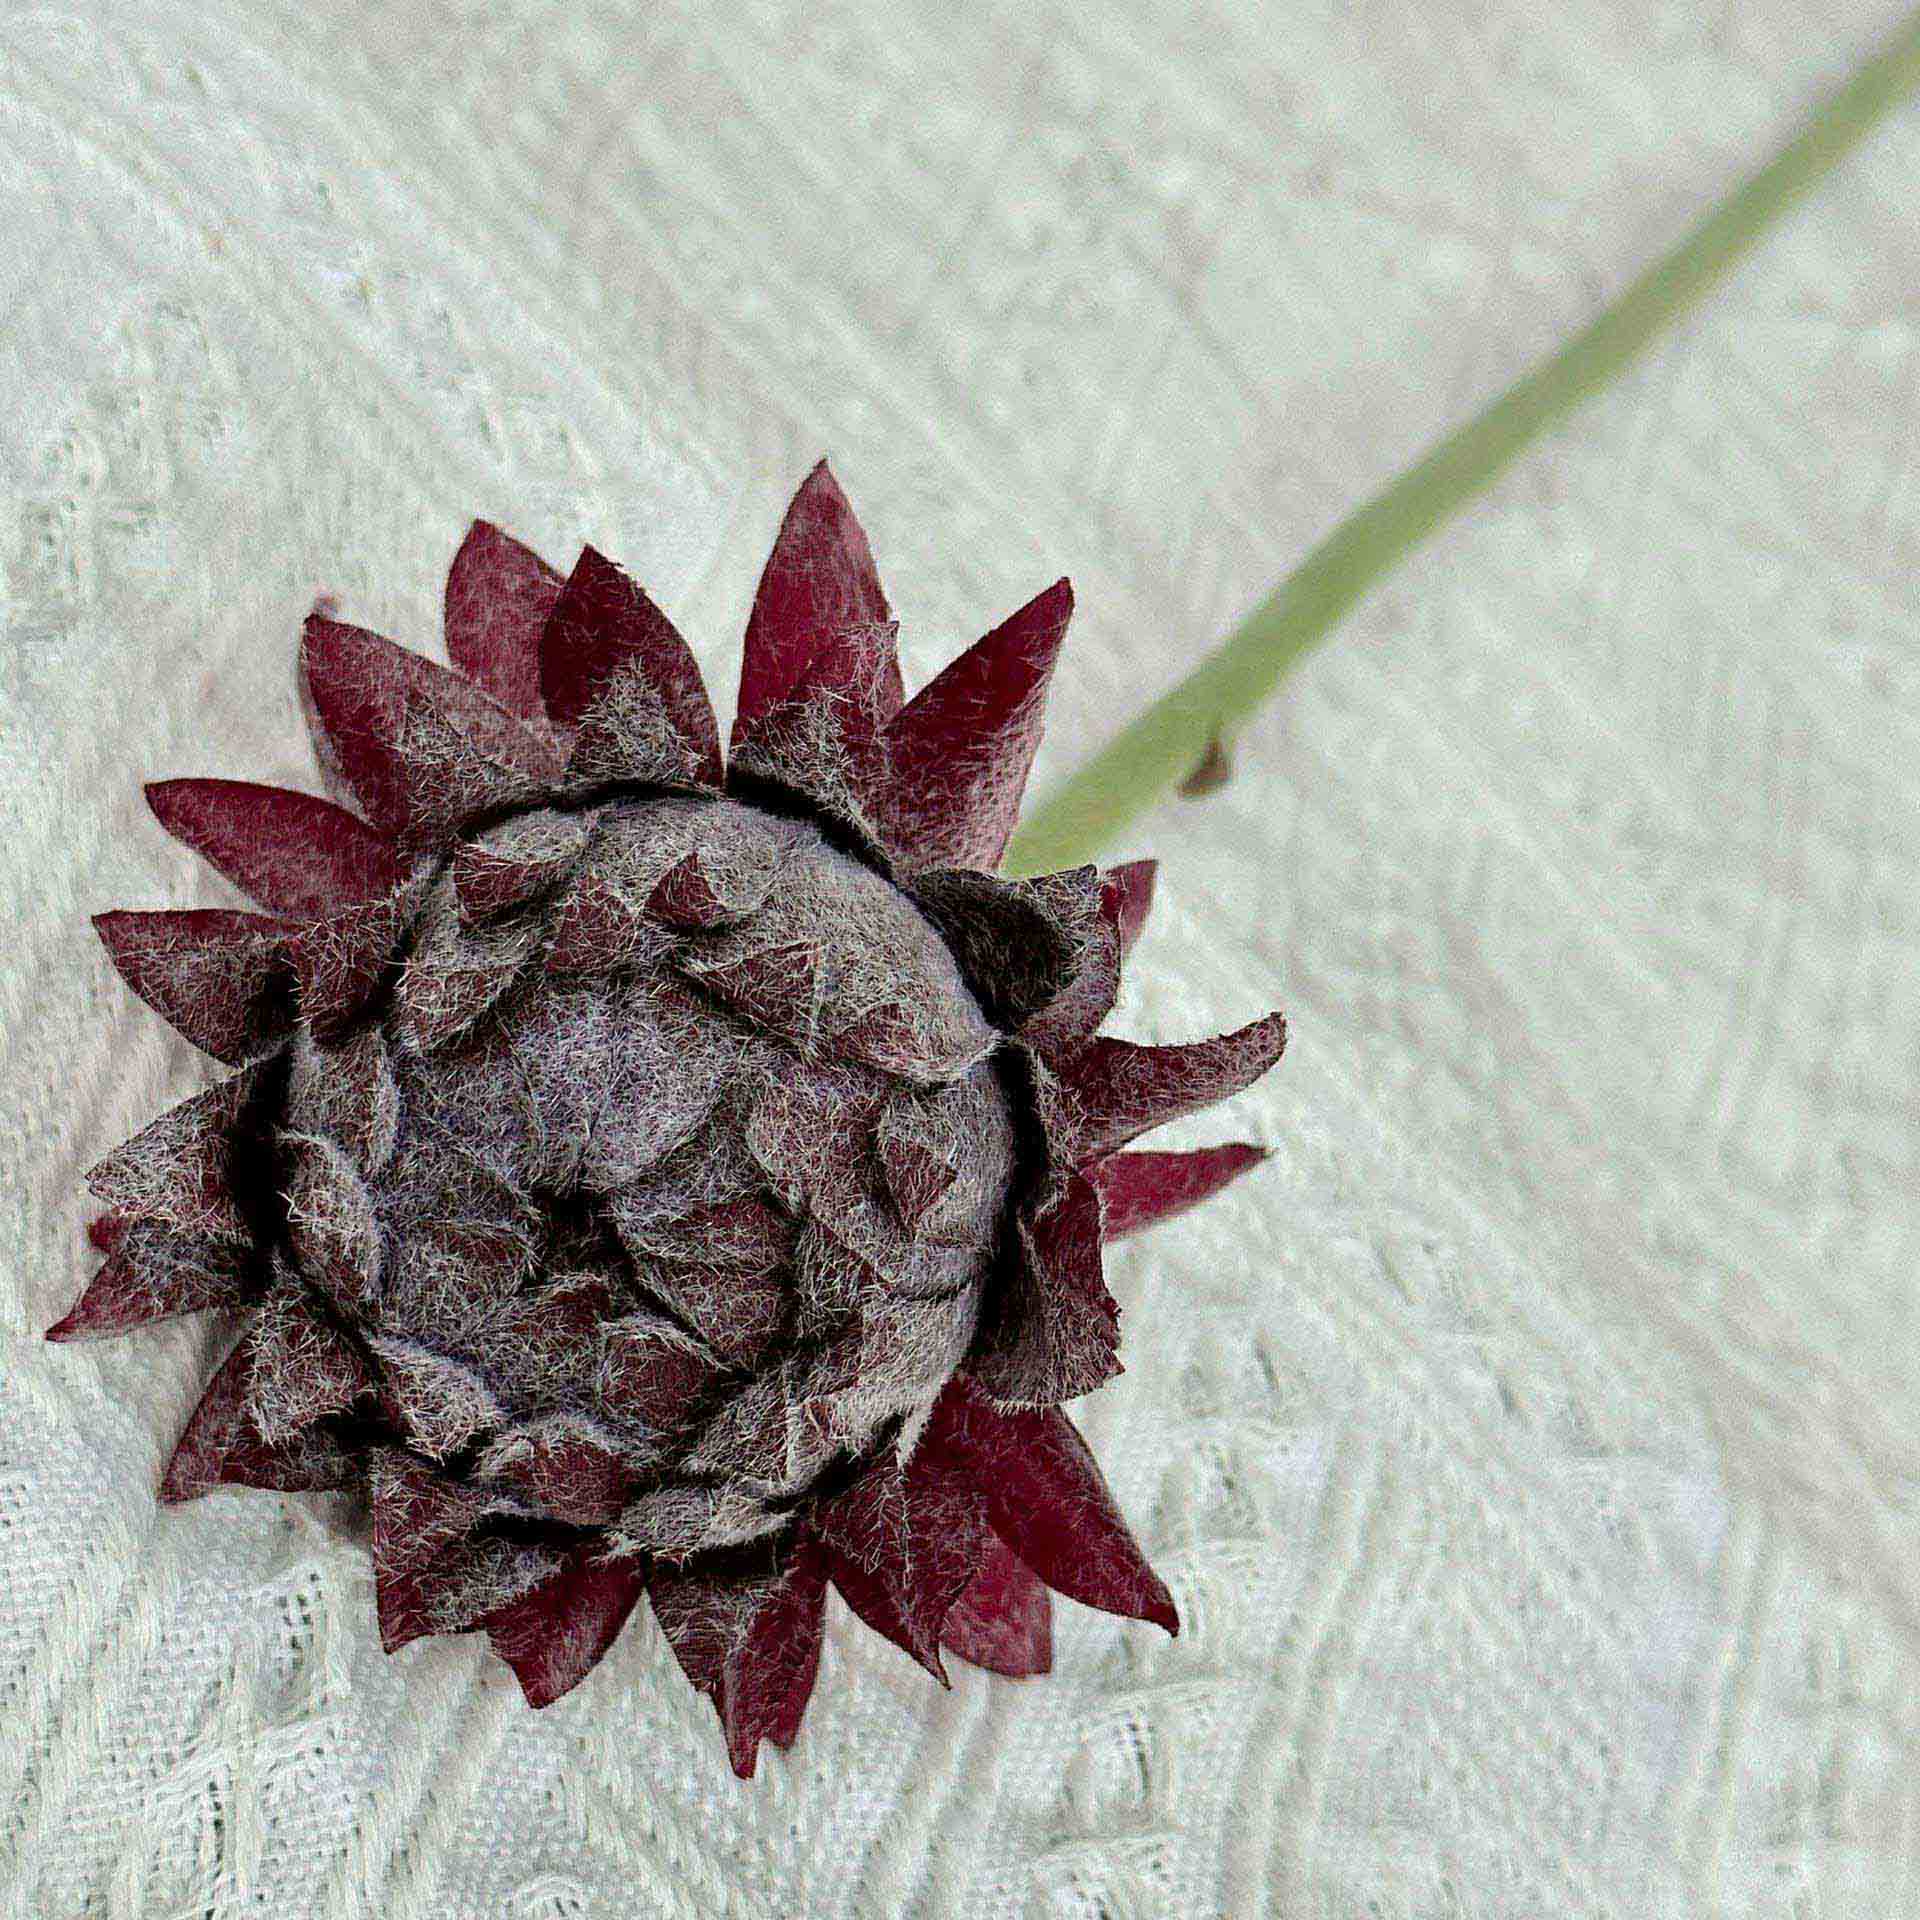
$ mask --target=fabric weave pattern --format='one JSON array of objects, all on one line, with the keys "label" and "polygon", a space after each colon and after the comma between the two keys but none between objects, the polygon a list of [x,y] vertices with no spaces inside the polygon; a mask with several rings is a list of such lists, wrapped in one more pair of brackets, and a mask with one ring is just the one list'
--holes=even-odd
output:
[{"label": "fabric weave pattern", "polygon": [[7,408],[0,416],[0,771],[9,964],[0,977],[7,1353],[0,1400],[0,1911],[10,1915],[859,1916],[1773,1916],[1913,1912],[1920,1866],[1920,1363],[1914,1321],[1917,595],[1910,457],[1920,121],[1900,115],[1699,316],[1364,606],[1239,746],[1233,783],[1106,853],[1161,855],[1160,898],[1115,1028],[1170,1041],[1284,1004],[1295,1028],[1285,1071],[1166,1145],[1255,1136],[1275,1158],[1211,1207],[1115,1253],[1126,1375],[1075,1411],[1188,1623],[1179,1641],[1062,1605],[1053,1678],[932,1688],[903,1656],[835,1620],[804,1739],[743,1791],[651,1626],[540,1716],[473,1639],[379,1652],[363,1558],[329,1536],[318,1501],[231,1494],[163,1513],[152,1491],[218,1338],[200,1323],[85,1350],[40,1341],[84,1278],[82,1170],[206,1071],[118,988],[86,925],[102,906],[222,903],[143,814],[138,778],[228,771],[312,789],[286,639],[318,589],[403,642],[431,646],[444,556],[475,511],[565,554],[589,539],[655,588],[720,687],[786,494],[828,452],[886,561],[914,685],[1037,581],[1071,573],[1079,610],[1053,686],[1036,792],[1184,669],[1319,533],[1577,325],[1790,128],[1897,10],[1420,8],[1378,0],[1315,14],[1187,4],[823,7],[93,0],[0,15]]}]

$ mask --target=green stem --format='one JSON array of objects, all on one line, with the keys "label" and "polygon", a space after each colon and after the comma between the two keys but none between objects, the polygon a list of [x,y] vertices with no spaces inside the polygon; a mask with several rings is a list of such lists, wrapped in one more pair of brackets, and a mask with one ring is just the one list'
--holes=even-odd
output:
[{"label": "green stem", "polygon": [[1406,554],[1491,483],[1545,430],[1614,380],[1654,338],[1702,299],[1776,222],[1920,84],[1920,13],[1916,13],[1828,101],[1789,145],[1745,182],[1568,344],[1521,378],[1475,419],[1454,432],[1317,546],[1221,646],[1046,799],[1015,834],[1002,867],[1011,876],[1054,870],[1084,861],[1199,766],[1212,742],[1225,740],[1270,697],[1290,667]]}]

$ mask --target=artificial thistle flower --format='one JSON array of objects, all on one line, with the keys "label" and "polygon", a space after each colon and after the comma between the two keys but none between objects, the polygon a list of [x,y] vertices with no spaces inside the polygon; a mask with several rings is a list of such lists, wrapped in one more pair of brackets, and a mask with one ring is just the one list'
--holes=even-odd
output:
[{"label": "artificial thistle flower", "polygon": [[447,668],[316,610],[304,627],[299,684],[328,798],[211,777],[149,786],[156,817],[263,909],[103,913],[95,925],[129,986],[232,1075],[162,1116],[90,1173],[103,1266],[50,1339],[103,1335],[203,1308],[230,1311],[238,1332],[163,1473],[166,1502],[225,1486],[357,1492],[369,1506],[379,1628],[389,1652],[426,1635],[483,1630],[537,1708],[568,1692],[604,1655],[644,1593],[688,1678],[715,1703],[735,1770],[794,1739],[817,1674],[826,1588],[944,1681],[941,1651],[1015,1677],[1048,1669],[1053,1592],[1176,1631],[1175,1611],[1062,1405],[1120,1371],[1101,1245],[1202,1199],[1262,1156],[1247,1144],[1180,1153],[1127,1151],[1136,1136],[1248,1086],[1282,1051],[1279,1015],[1199,1044],[1153,1047],[1098,1035],[1152,893],[1152,863],[999,879],[1072,597],[1059,581],[906,699],[890,613],[864,535],[824,462],[801,485],[758,584],[726,752],[693,655],[670,621],[623,571],[589,546],[565,578],[492,524],[474,522],[445,582]]}]

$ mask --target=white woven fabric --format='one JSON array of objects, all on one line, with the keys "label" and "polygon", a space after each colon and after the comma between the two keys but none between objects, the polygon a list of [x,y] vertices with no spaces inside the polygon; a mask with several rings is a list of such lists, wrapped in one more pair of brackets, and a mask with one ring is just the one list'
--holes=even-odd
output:
[{"label": "white woven fabric", "polygon": [[140,780],[196,772],[312,784],[290,679],[298,618],[327,589],[348,617],[433,647],[440,576],[470,515],[496,517],[565,563],[588,536],[654,588],[726,689],[756,571],[790,487],[826,451],[871,531],[918,679],[1063,570],[1078,588],[1042,785],[1163,688],[1329,525],[1576,325],[1786,132],[1898,9],[1776,0],[1726,6],[1135,1],[751,5],[742,0],[69,0],[0,8],[0,786],[8,959],[0,977],[5,1356],[0,1378],[0,1913],[9,1916],[680,1916],[1863,1917],[1920,1914],[1920,1362],[1915,1327],[1920,495],[1913,489],[1920,114],[1893,123],[1704,312],[1363,607],[1247,737],[1223,794],[1161,811],[1115,852],[1167,861],[1121,1030],[1184,1038],[1284,1005],[1294,1042],[1268,1082],[1168,1144],[1257,1134],[1276,1157],[1231,1196],[1114,1254],[1128,1374],[1079,1411],[1186,1619],[1179,1641],[1061,1604],[1057,1675],[1019,1686],[964,1670],[949,1695],[838,1610],[804,1735],[743,1786],[645,1614],[577,1694],[535,1716],[477,1637],[379,1651],[366,1566],[297,1499],[238,1492],[159,1512],[152,1491],[216,1338],[202,1323],[67,1349],[39,1339],[84,1283],[82,1170],[211,1071],[116,982],[85,921],[103,907],[234,902],[145,816]]}]

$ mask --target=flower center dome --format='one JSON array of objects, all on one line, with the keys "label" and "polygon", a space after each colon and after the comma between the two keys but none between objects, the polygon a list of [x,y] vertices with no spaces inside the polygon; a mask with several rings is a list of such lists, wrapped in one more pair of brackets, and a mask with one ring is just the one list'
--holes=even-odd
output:
[{"label": "flower center dome", "polygon": [[726,799],[663,797],[519,814],[464,841],[427,881],[393,1006],[375,1034],[390,1069],[393,1115],[375,1147],[342,1143],[337,1075],[296,1072],[284,1137],[295,1156],[327,1156],[329,1194],[350,1158],[365,1204],[356,1257],[340,1258],[341,1230],[293,1197],[294,1259],[359,1326],[380,1363],[383,1399],[406,1447],[519,1492],[529,1517],[611,1525],[650,1554],[687,1554],[772,1532],[835,1461],[859,1460],[926,1409],[967,1354],[1002,1231],[1015,1162],[1015,1124],[993,1058],[1000,1039],[940,934],[905,894],[805,823]]}]

